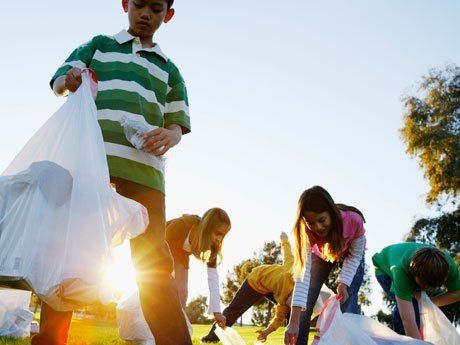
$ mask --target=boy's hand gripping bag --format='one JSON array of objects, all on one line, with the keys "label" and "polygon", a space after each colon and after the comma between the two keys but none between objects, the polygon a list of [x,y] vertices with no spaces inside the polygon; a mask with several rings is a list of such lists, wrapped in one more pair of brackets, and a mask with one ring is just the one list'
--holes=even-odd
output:
[{"label": "boy's hand gripping bag", "polygon": [[429,343],[423,341],[400,335],[373,319],[365,316],[347,313],[342,314],[340,307],[340,298],[333,296],[326,301],[325,305],[316,325],[319,335],[313,342],[314,345],[428,345]]},{"label": "boy's hand gripping bag", "polygon": [[424,292],[422,292],[420,300],[420,307],[421,329],[424,339],[427,341],[437,345],[460,345],[460,335],[456,329],[440,309],[433,303],[428,295]]},{"label": "boy's hand gripping bag", "polygon": [[100,302],[108,302],[111,297],[102,284],[104,273],[111,260],[113,247],[144,232],[148,222],[148,216],[145,208],[135,201],[122,197],[111,188],[102,133],[97,122],[97,111],[93,96],[97,87],[94,74],[89,69],[82,72],[82,84],[76,92],[70,95],[62,106],[34,135],[19,153],[0,177],[0,280],[12,278],[24,279],[38,296],[56,310],[65,311]]}]

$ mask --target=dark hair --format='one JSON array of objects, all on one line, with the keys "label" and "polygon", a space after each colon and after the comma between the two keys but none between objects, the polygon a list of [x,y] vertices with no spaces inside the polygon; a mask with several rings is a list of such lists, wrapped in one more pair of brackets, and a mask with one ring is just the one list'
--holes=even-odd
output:
[{"label": "dark hair", "polygon": [[436,288],[440,287],[444,284],[448,274],[449,265],[444,253],[439,249],[429,246],[431,247],[425,247],[418,250],[414,253],[410,261],[409,270],[413,277],[417,278],[425,285],[430,288]]},{"label": "dark hair", "polygon": [[174,1],[175,0],[166,0],[167,4],[168,11],[173,5]]},{"label": "dark hair", "polygon": [[327,239],[326,248],[328,255],[328,259],[338,260],[343,244],[343,225],[342,218],[340,214],[340,210],[347,211],[352,211],[360,215],[365,222],[364,217],[361,211],[354,207],[341,204],[335,204],[330,194],[325,189],[320,186],[313,186],[302,193],[299,199],[297,214],[293,230],[296,244],[296,260],[298,271],[303,268],[305,264],[303,254],[305,246],[310,245],[309,237],[306,234],[306,229],[304,217],[305,212],[321,213],[326,211],[330,214],[332,222],[332,227]]}]

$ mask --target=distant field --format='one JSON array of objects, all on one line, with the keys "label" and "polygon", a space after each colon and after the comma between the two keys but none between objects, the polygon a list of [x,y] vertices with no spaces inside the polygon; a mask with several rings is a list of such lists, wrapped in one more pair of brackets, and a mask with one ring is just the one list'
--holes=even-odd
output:
[{"label": "distant field", "polygon": [[[87,320],[74,320],[72,323],[68,345],[125,345],[126,343],[119,338],[116,323],[112,322],[95,321]],[[236,329],[248,345],[253,345],[256,340],[255,331],[260,327],[254,327],[246,326],[244,327],[234,327]],[[194,325],[193,341],[194,345],[199,345],[201,337],[208,333],[210,325]],[[284,328],[280,328],[277,332],[272,333],[268,340],[265,344],[270,345],[278,345],[283,343],[284,335]],[[0,338],[0,345],[30,345],[30,339],[19,340],[5,339]]]}]

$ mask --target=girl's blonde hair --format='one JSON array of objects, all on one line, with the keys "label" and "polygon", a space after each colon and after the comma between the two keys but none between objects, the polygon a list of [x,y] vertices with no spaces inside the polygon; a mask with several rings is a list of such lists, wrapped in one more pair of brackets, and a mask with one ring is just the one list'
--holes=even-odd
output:
[{"label": "girl's blonde hair", "polygon": [[296,218],[293,229],[296,250],[295,251],[295,259],[294,272],[297,276],[301,275],[305,267],[305,259],[306,248],[313,246],[308,235],[306,223],[304,217],[305,212],[321,213],[327,211],[331,218],[331,228],[326,238],[322,253],[327,261],[334,262],[340,260],[343,243],[343,227],[342,218],[340,214],[340,210],[357,212],[364,220],[363,214],[357,208],[341,204],[335,204],[330,194],[323,188],[318,185],[304,191],[299,199]]},{"label": "girl's blonde hair", "polygon": [[230,218],[226,212],[219,208],[211,208],[203,214],[198,225],[197,234],[191,238],[191,244],[193,255],[205,263],[212,264],[217,264],[217,257],[221,262],[222,258],[222,248],[223,240],[217,245],[213,245],[211,242],[211,235],[219,226],[226,225],[231,226]]}]

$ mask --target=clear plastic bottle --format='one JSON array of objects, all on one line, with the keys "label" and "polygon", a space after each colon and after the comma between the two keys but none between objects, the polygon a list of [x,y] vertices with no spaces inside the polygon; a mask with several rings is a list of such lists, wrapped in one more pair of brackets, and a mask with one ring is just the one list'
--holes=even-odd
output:
[{"label": "clear plastic bottle", "polygon": [[124,116],[123,116],[120,121],[121,126],[123,127],[124,133],[127,139],[135,148],[139,150],[143,150],[143,145],[145,141],[143,137],[144,135],[152,130],[149,126],[144,123],[145,122],[131,120]]}]

